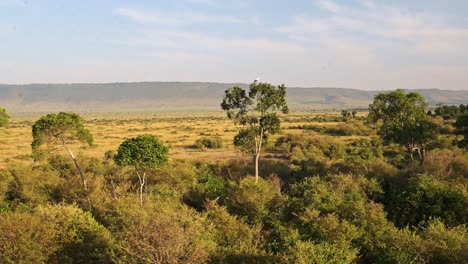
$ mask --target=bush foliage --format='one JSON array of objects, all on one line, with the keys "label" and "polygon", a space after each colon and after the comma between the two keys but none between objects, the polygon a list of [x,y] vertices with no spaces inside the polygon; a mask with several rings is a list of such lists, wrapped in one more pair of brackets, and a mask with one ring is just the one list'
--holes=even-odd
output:
[{"label": "bush foliage", "polygon": [[[145,134],[126,140],[117,148],[89,158],[84,152],[77,155],[81,169],[87,177],[88,189],[83,189],[73,160],[57,153],[42,162],[12,165],[0,171],[0,263],[465,263],[468,258],[468,152],[460,143],[463,139],[455,120],[426,115],[420,118],[448,128],[437,135],[440,141],[425,145],[425,163],[413,162],[404,144],[383,138],[373,126],[362,122],[364,117],[351,118],[346,112],[346,121],[340,116],[301,117],[301,132],[296,122],[292,131],[271,137],[266,146],[258,181],[254,175],[255,165],[252,160],[212,160],[178,159],[169,156],[169,150],[156,136]],[[221,148],[222,137],[205,137],[197,140],[201,148]],[[82,120],[75,115],[45,117],[47,123],[61,119],[83,125]],[[51,144],[57,139],[38,134],[36,147]],[[42,131],[58,131],[62,126],[46,128],[41,118]],[[75,138],[76,134],[68,134],[67,139]],[[426,105],[422,102],[419,113]],[[318,120],[324,124],[312,124]]]}]

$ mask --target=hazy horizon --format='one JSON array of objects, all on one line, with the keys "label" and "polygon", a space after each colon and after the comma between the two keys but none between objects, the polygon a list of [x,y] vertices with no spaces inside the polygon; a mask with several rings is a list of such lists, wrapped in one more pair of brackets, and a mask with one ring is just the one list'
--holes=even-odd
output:
[{"label": "hazy horizon", "polygon": [[291,3],[260,0],[244,1],[187,0],[165,1],[82,1],[76,2],[9,0],[0,0],[0,33],[3,37],[0,43],[0,83],[17,84],[42,83],[94,83],[179,81],[186,82],[248,83],[260,75],[265,82],[284,83],[291,87],[339,87],[362,90],[421,89],[468,90],[468,18],[466,13],[468,2],[462,0],[432,1],[314,0],[298,0]]},{"label": "hazy horizon", "polygon": [[[73,82],[67,83],[67,82],[33,83],[0,83],[0,85],[7,86],[20,86],[43,85],[85,85],[89,84],[94,85],[101,85],[124,84],[152,83],[182,83],[186,84],[191,83],[201,83],[224,84],[230,84],[234,85],[239,84],[244,85],[248,85],[248,83],[240,82],[226,82],[204,81],[170,81],[133,81],[129,82],[125,81],[103,82]],[[302,86],[288,86],[286,83],[285,85],[290,88],[313,89],[346,89],[362,91],[389,91],[397,89],[412,90],[440,90],[461,91],[465,91],[468,89],[460,89],[440,88],[436,87],[430,88],[403,88],[399,87],[386,89],[370,89],[347,87],[318,86],[308,86],[310,87]],[[279,83],[272,83],[275,85],[279,85]],[[262,80],[259,81],[262,82]]]}]

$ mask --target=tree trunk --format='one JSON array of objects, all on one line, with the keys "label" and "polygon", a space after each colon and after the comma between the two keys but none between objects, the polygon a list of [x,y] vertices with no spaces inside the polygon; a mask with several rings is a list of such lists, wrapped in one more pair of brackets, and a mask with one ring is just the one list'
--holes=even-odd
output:
[{"label": "tree trunk", "polygon": [[113,181],[113,178],[112,180],[111,178],[110,183],[112,190],[113,198],[116,199],[118,198],[116,191],[115,185]]},{"label": "tree trunk", "polygon": [[258,181],[259,175],[259,170],[258,165],[260,153],[257,153],[255,156],[255,182],[257,185]]},{"label": "tree trunk", "polygon": [[422,144],[418,150],[418,152],[420,159],[420,165],[423,166],[425,161],[425,150],[423,145]]},{"label": "tree trunk", "polygon": [[263,128],[261,128],[260,132],[260,136],[259,141],[256,147],[255,160],[255,181],[256,185],[258,183],[259,175],[259,159],[261,151],[261,149],[263,141]]},{"label": "tree trunk", "polygon": [[143,176],[140,175],[138,171],[136,171],[137,175],[139,179],[139,183],[140,185],[139,189],[140,203],[141,207],[143,204],[143,193],[144,187],[146,183],[146,172],[143,173]]},{"label": "tree trunk", "polygon": [[66,149],[73,160],[78,170],[81,177],[82,183],[85,190],[87,190],[87,186],[86,181],[84,174],[81,169],[77,161],[77,160],[74,155],[71,151],[67,146],[65,143],[65,142],[62,138],[62,143],[63,145]]}]

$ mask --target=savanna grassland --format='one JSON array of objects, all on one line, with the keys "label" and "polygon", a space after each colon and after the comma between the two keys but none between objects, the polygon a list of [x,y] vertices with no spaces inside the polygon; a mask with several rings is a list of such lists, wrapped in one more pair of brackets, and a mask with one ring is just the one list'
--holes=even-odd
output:
[{"label": "savanna grassland", "polygon": [[[157,136],[170,148],[170,159],[207,160],[222,160],[243,159],[243,155],[232,145],[232,139],[237,132],[240,126],[234,124],[226,118],[224,113],[212,112],[184,112],[168,113],[114,113],[82,114],[85,121],[85,125],[91,132],[94,138],[94,146],[87,146],[76,142],[69,147],[79,155],[83,154],[87,157],[102,158],[108,150],[115,151],[123,140],[143,134],[152,134]],[[12,115],[9,130],[0,128],[1,137],[0,142],[2,149],[0,156],[0,169],[16,163],[32,164],[31,153],[31,144],[32,140],[31,127],[35,120],[39,118],[40,114],[20,114]],[[309,133],[314,134],[313,130],[303,131],[300,126],[315,126],[320,127],[335,126],[342,123],[338,113],[330,112],[295,112],[283,117],[282,133],[287,134]],[[220,137],[222,141],[222,147],[215,149],[202,148],[195,146],[195,141],[208,137]],[[339,137],[339,141],[348,142],[361,136],[351,135]],[[62,154],[66,154],[65,150],[59,149]],[[275,135],[273,141],[280,136]],[[327,123],[323,121],[331,118]],[[361,112],[360,117],[366,114]],[[273,158],[274,153],[270,153]]]},{"label": "savanna grassland", "polygon": [[[468,110],[468,106],[442,106],[429,110],[422,96],[399,90],[378,95],[368,111],[314,112],[288,112],[283,98],[277,97],[283,113],[263,112],[264,117],[235,115],[237,124],[222,112],[77,114],[73,113],[33,114],[12,114],[8,125],[0,130],[0,263],[11,263],[467,263],[468,255]],[[223,109],[232,110],[240,101],[223,100]],[[255,177],[256,167],[254,157],[259,151],[259,178]],[[76,164],[67,152],[67,148],[76,154]]]}]

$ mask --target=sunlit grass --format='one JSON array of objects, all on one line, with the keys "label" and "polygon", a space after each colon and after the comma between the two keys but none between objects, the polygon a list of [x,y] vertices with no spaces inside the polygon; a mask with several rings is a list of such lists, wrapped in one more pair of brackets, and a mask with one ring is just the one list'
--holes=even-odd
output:
[{"label": "sunlit grass", "polygon": [[[85,125],[91,132],[94,138],[94,146],[90,147],[80,144],[71,144],[70,148],[79,155],[83,155],[100,158],[104,157],[104,153],[109,150],[116,150],[120,143],[126,139],[148,133],[158,136],[170,149],[169,155],[171,159],[187,159],[218,160],[241,159],[242,155],[232,144],[232,140],[239,127],[235,125],[221,112],[213,112],[211,113],[113,113],[81,114],[85,120]],[[13,115],[9,129],[0,129],[0,168],[6,168],[8,164],[17,163],[32,163],[30,145],[32,141],[31,126],[41,115],[37,114],[23,115]],[[338,117],[340,113],[294,112],[282,117],[282,134],[315,133],[293,128],[302,125],[309,125],[332,126],[337,125],[341,122],[313,122],[313,118],[319,116],[328,116]],[[192,147],[197,138],[216,136],[222,137],[223,145],[222,149],[206,149],[202,150]],[[348,142],[359,136],[338,137],[344,142]],[[269,142],[273,142],[280,135],[275,135]]]}]

